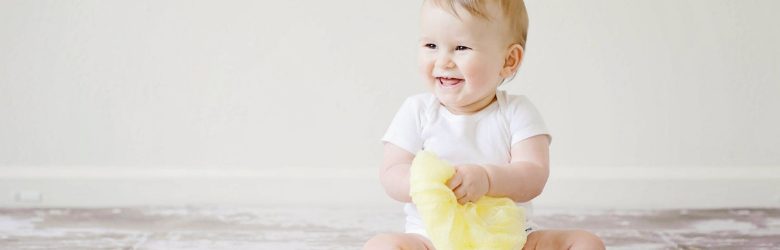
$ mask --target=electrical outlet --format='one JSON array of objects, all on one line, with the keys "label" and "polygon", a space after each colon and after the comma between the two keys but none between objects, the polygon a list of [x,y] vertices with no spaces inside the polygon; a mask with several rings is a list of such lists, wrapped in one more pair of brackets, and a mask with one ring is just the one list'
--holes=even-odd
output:
[{"label": "electrical outlet", "polygon": [[38,203],[42,201],[42,193],[38,191],[30,190],[22,190],[24,191],[20,191],[16,192],[15,199],[17,202],[32,203]]}]

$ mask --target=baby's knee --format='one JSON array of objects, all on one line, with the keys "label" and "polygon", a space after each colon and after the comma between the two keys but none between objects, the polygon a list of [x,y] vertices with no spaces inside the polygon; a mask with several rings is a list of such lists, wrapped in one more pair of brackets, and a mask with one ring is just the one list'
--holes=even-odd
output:
[{"label": "baby's knee", "polygon": [[405,234],[395,233],[382,233],[384,234],[379,234],[373,237],[367,241],[363,248],[365,250],[415,250],[419,249],[422,250],[427,249],[424,243],[420,242],[413,237]]},{"label": "baby's knee", "polygon": [[582,230],[578,230],[573,233],[573,237],[571,237],[572,241],[569,249],[606,249],[603,240],[598,236],[590,232]]}]

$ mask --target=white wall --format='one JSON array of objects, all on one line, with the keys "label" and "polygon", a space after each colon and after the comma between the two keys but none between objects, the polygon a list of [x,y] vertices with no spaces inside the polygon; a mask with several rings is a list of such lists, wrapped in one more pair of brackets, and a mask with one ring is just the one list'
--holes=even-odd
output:
[{"label": "white wall", "polygon": [[65,165],[156,167],[160,166],[212,166],[235,165],[258,167],[306,166],[353,167],[372,165],[378,161],[379,138],[402,96],[416,92],[414,69],[416,4],[396,5],[390,3],[357,1],[332,6],[324,1],[286,1],[270,3],[262,1],[1,1],[0,6],[0,96],[3,121],[0,125],[0,165],[47,167]]},{"label": "white wall", "polygon": [[593,165],[654,167],[667,166],[711,166],[728,167],[748,165],[780,166],[780,22],[780,18],[773,14],[780,6],[779,1],[669,0],[637,1],[599,0],[595,1],[528,1],[534,23],[530,39],[529,57],[516,90],[530,94],[542,109],[556,135],[553,161],[562,165]]},{"label": "white wall", "polygon": [[[373,178],[382,151],[378,140],[404,97],[424,90],[415,71],[418,1],[355,1],[76,1],[0,1],[0,167],[3,192],[12,197],[20,190],[62,190],[57,185],[39,178],[77,178],[97,172],[117,179],[131,171],[139,181],[151,176],[174,178],[191,170],[247,172],[260,171],[259,176],[272,177],[285,169],[336,169],[348,179],[356,176]],[[686,168],[693,178],[701,169],[731,173],[742,168],[780,172],[780,34],[777,1],[695,0],[608,0],[578,1],[528,0],[531,22],[527,57],[516,80],[505,87],[509,92],[528,95],[542,112],[553,132],[552,165],[559,174],[569,169],[581,174],[645,171],[664,173]],[[769,204],[773,196],[733,205]],[[360,187],[381,194],[371,178]],[[82,204],[73,200],[62,200],[58,204]],[[764,192],[780,194],[778,187]],[[36,180],[35,185],[17,180]],[[558,192],[564,201],[567,192]]]}]

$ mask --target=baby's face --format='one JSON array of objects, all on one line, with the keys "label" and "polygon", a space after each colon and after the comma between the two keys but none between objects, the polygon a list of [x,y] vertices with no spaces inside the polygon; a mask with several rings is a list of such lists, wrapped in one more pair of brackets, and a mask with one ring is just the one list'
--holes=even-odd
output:
[{"label": "baby's face", "polygon": [[502,71],[510,44],[506,31],[506,25],[501,14],[500,8],[493,3],[487,3],[487,13],[492,20],[486,20],[477,16],[472,16],[466,9],[456,6],[460,18],[430,1],[426,1],[422,8],[421,19],[421,34],[419,46],[419,69],[425,82],[442,104],[455,113],[466,114],[478,111],[488,105],[494,97],[496,89],[503,79]]}]

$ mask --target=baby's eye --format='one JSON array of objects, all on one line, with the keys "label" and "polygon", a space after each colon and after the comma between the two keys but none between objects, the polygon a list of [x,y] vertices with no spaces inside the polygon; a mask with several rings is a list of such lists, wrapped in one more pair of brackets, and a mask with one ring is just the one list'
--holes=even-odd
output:
[{"label": "baby's eye", "polygon": [[431,43],[428,43],[423,46],[430,49],[436,49],[436,45]]},{"label": "baby's eye", "polygon": [[471,48],[464,46],[456,46],[455,50],[470,50]]}]

